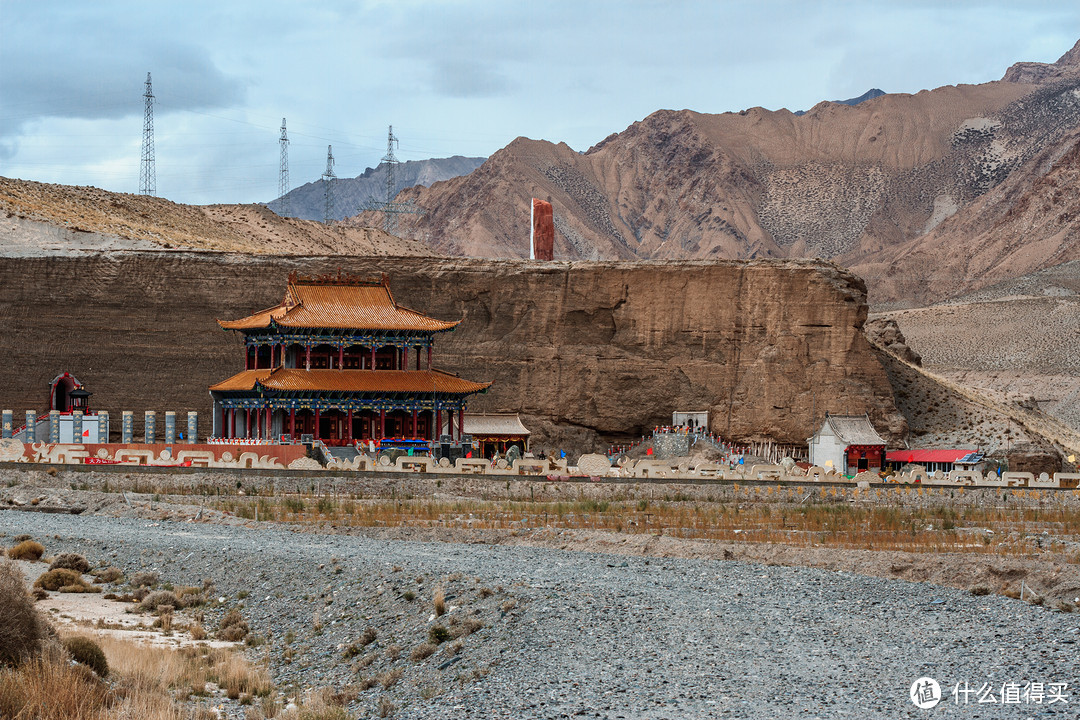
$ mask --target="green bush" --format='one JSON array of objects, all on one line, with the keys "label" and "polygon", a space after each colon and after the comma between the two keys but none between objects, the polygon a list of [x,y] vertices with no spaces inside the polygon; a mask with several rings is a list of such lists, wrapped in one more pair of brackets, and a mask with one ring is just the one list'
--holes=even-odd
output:
[{"label": "green bush", "polygon": [[109,672],[108,664],[104,653],[98,644],[89,638],[81,636],[76,636],[63,639],[63,646],[75,661],[88,667],[101,678],[107,677]]},{"label": "green bush", "polygon": [[446,628],[440,625],[436,625],[429,629],[428,638],[431,643],[437,645],[450,640],[452,636],[450,631]]},{"label": "green bush", "polygon": [[15,560],[34,561],[40,560],[45,551],[44,547],[41,543],[31,540],[25,540],[8,549],[7,553],[8,557]]}]

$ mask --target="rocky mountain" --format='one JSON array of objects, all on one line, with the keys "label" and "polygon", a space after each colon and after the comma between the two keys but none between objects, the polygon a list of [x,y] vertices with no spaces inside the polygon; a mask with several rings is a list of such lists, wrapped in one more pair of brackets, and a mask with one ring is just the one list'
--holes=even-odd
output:
[{"label": "rocky mountain", "polygon": [[[371,201],[384,201],[386,196],[387,163],[381,163],[375,168],[367,168],[362,174],[352,178],[339,178],[331,181],[331,219],[340,220],[355,215]],[[469,174],[486,160],[481,157],[452,157],[400,162],[395,169],[395,192],[414,186],[427,187],[436,182]],[[288,216],[308,220],[323,221],[326,207],[326,187],[320,178],[291,190],[285,197],[288,203]],[[278,198],[265,205],[276,213],[282,214],[282,199]]]},{"label": "rocky mountain", "polygon": [[[861,95],[857,97],[844,100],[835,100],[830,102],[838,104],[851,105],[857,105],[860,103],[880,96],[887,93],[877,88],[872,88]],[[794,115],[799,116],[805,115],[806,111],[794,111]]]},{"label": "rocky mountain", "polygon": [[[564,144],[518,138],[469,175],[402,192],[397,199],[413,201],[428,212],[400,220],[401,234],[427,237],[438,252],[479,257],[521,257],[527,254],[529,198],[549,199],[555,207],[556,259],[617,259],[826,257],[866,272],[874,302],[925,300],[951,293],[950,282],[933,283],[932,293],[911,275],[879,287],[876,282],[903,253],[932,238],[945,238],[949,228],[986,219],[975,207],[1012,188],[994,210],[1004,217],[1023,192],[1067,155],[1080,124],[1080,43],[1054,64],[1017,64],[1001,80],[978,85],[946,86],[913,94],[887,94],[852,105],[822,102],[803,115],[759,108],[717,115],[662,109],[580,154]],[[922,272],[956,278],[968,263],[967,250],[943,254]],[[997,273],[1014,272],[1007,241],[1001,241],[1003,255],[989,264]],[[1046,216],[1058,218],[1052,191]],[[377,223],[375,215],[360,215],[359,222]],[[957,220],[933,234],[953,214]]]}]

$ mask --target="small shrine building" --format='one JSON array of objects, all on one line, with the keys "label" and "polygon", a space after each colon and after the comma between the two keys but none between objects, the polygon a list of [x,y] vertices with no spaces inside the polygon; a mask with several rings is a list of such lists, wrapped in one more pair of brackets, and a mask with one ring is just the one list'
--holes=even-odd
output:
[{"label": "small shrine building", "polygon": [[242,333],[245,350],[245,370],[211,387],[214,437],[275,439],[293,442],[306,434],[331,446],[395,438],[437,440],[444,434],[458,441],[463,433],[465,402],[470,395],[485,391],[491,384],[474,382],[432,368],[434,337],[454,329],[460,321],[442,321],[396,304],[385,274],[380,281],[368,281],[349,276],[305,276],[291,273],[282,303],[239,320],[218,321],[221,328]]}]

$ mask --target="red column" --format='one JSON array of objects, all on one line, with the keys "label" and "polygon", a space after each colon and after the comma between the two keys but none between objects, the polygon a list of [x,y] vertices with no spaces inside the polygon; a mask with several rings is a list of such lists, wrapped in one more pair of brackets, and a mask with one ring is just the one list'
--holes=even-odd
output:
[{"label": "red column", "polygon": [[284,367],[286,349],[286,345],[282,342],[279,347],[279,366]]},{"label": "red column", "polygon": [[353,441],[353,410],[349,408],[347,415],[347,430],[346,435],[348,444],[352,445]]},{"label": "red column", "polygon": [[289,415],[290,420],[289,429],[290,427],[289,433],[295,443],[295,408],[291,408]]},{"label": "red column", "polygon": [[408,347],[402,349],[402,357],[401,370],[408,370]]},{"label": "red column", "polygon": [[314,412],[314,416],[313,423],[314,421],[313,435],[316,440],[319,439],[320,412],[320,408],[315,408]]},{"label": "red column", "polygon": [[269,407],[267,407],[266,412],[266,431],[265,435],[266,439],[273,439],[272,414],[272,409]]},{"label": "red column", "polygon": [[311,367],[311,348],[308,344],[305,348],[305,369],[310,371]]},{"label": "red column", "polygon": [[417,438],[418,421],[418,414],[415,408],[412,413],[412,438],[415,439]]},{"label": "red column", "polygon": [[371,352],[370,365],[369,369],[374,370],[376,366],[375,360],[376,350],[374,344],[371,348]]},{"label": "red column", "polygon": [[339,347],[339,364],[338,369],[343,369],[344,365],[343,361],[344,359],[344,347],[343,345]]},{"label": "red column", "polygon": [[464,428],[463,419],[464,409],[460,408],[458,412],[458,422],[459,438],[464,435]]},{"label": "red column", "polygon": [[385,416],[386,414],[384,409],[380,409],[379,439],[385,438]]},{"label": "red column", "polygon": [[252,348],[253,352],[253,361],[251,369],[258,369],[258,345],[254,345]]},{"label": "red column", "polygon": [[439,435],[441,435],[442,425],[442,418],[441,409],[437,409],[435,413],[435,429],[434,438],[436,441],[439,440]]},{"label": "red column", "polygon": [[432,347],[430,344],[427,348],[427,369],[430,370],[432,366]]}]

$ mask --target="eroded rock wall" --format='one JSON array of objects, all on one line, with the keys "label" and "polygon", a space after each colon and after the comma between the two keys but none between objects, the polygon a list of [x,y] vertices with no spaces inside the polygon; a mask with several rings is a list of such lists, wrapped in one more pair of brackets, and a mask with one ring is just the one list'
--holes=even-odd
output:
[{"label": "eroded rock wall", "polygon": [[473,379],[495,381],[490,391],[469,403],[475,411],[519,411],[537,432],[540,444],[569,444],[583,451],[602,444],[600,436],[634,435],[669,421],[672,410],[710,410],[713,430],[732,438],[763,436],[802,442],[823,412],[870,413],[884,432],[902,433],[903,421],[895,410],[888,380],[861,332],[866,316],[865,287],[856,277],[830,264],[810,261],[760,262],[546,263],[419,258],[267,257],[203,253],[118,252],[79,257],[0,258],[0,351],[0,404],[17,412],[46,406],[48,381],[62,370],[73,372],[93,393],[92,406],[112,411],[135,410],[209,410],[208,385],[243,369],[241,338],[218,329],[214,318],[234,318],[279,302],[288,272],[349,272],[371,277],[386,272],[397,302],[440,318],[462,319],[461,326],[436,341],[436,366]]}]

